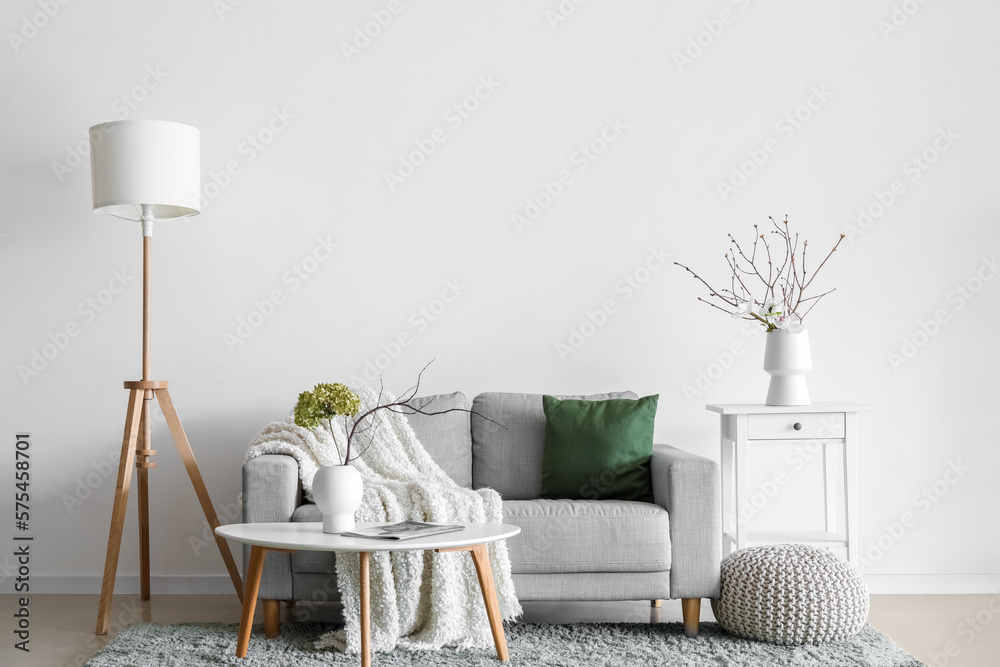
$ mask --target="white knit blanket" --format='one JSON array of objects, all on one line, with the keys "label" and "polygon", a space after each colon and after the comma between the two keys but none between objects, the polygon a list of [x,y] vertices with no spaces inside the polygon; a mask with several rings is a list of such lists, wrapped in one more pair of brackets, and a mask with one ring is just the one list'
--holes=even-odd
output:
[{"label": "white knit blanket", "polygon": [[[479,584],[471,557],[464,552],[442,553],[419,551],[394,552],[376,551],[370,555],[371,643],[372,651],[390,651],[397,646],[413,650],[436,649],[445,646],[490,648],[493,642]],[[403,415],[384,409],[365,420],[371,429],[355,437],[351,454],[364,450],[363,456],[352,462],[364,480],[363,500],[356,517],[360,522],[417,520],[435,522],[502,522],[501,496],[492,489],[473,490],[460,487],[428,456]],[[313,431],[295,425],[291,415],[283,422],[271,422],[252,441],[245,460],[265,454],[287,454],[297,459],[304,493],[311,500],[313,477],[320,466],[339,464],[338,449],[325,427]],[[360,590],[358,553],[336,553],[336,572],[347,627],[321,636],[316,648],[334,647],[351,654],[360,651]],[[511,578],[511,565],[504,541],[488,545],[502,619],[511,620],[522,613]],[[369,388],[358,390],[363,412],[375,406],[379,396]],[[344,448],[347,438],[341,418],[333,421],[337,444]],[[396,399],[383,391],[382,404]],[[423,409],[434,412],[433,403]]]}]

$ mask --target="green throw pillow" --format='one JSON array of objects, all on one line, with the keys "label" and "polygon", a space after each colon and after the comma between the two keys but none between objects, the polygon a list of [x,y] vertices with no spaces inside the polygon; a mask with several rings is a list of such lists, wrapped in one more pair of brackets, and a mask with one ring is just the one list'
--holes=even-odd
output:
[{"label": "green throw pillow", "polygon": [[614,399],[595,401],[570,399],[562,400],[543,395],[543,406],[546,422],[542,469],[541,498],[582,499],[614,499],[653,502],[650,462],[658,394],[638,399]]}]

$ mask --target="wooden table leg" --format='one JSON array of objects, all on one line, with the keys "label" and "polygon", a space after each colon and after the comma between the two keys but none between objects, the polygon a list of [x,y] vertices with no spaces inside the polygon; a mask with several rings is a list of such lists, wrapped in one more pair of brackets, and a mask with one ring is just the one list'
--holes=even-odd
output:
[{"label": "wooden table leg", "polygon": [[243,597],[243,605],[236,652],[236,656],[240,658],[246,657],[247,653],[257,598],[260,586],[260,582],[267,549],[253,544],[251,550],[245,584],[246,588]]},{"label": "wooden table leg", "polygon": [[496,594],[493,576],[489,560],[488,548],[486,544],[477,544],[472,548],[471,553],[475,565],[497,652],[498,659],[502,661],[509,661],[509,656],[502,621]]},{"label": "wooden table leg", "polygon": [[447,553],[465,551],[469,551],[473,559],[477,574],[499,660],[508,662],[509,658],[508,651],[491,568],[487,543],[469,546],[441,548],[434,550],[439,553]]},{"label": "wooden table leg", "polygon": [[360,552],[360,614],[361,636],[361,667],[371,667],[370,637],[370,598],[369,575],[369,552]]}]

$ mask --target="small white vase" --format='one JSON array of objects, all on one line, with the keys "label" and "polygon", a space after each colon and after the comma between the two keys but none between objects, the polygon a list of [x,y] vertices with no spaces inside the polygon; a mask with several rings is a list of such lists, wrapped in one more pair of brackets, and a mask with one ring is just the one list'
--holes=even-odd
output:
[{"label": "small white vase", "polygon": [[329,465],[318,468],[313,480],[313,499],[323,515],[323,532],[334,534],[355,530],[355,513],[361,503],[363,491],[363,481],[360,474],[352,465]]},{"label": "small white vase", "polygon": [[776,330],[766,334],[766,340],[763,369],[771,376],[765,405],[776,406],[810,405],[810,399],[805,377],[806,372],[812,369],[808,332],[804,330],[795,334],[784,330]]}]

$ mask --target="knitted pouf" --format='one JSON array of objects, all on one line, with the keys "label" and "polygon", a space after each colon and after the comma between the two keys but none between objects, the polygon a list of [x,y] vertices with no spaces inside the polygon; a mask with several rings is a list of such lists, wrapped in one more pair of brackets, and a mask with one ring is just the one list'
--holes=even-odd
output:
[{"label": "knitted pouf", "polygon": [[817,643],[844,639],[856,635],[866,626],[869,610],[869,599],[866,584],[856,568],[825,550],[798,544],[784,544],[748,548],[735,552],[721,562],[721,598],[712,600],[712,609],[722,628],[732,634],[749,639],[781,644]]}]

